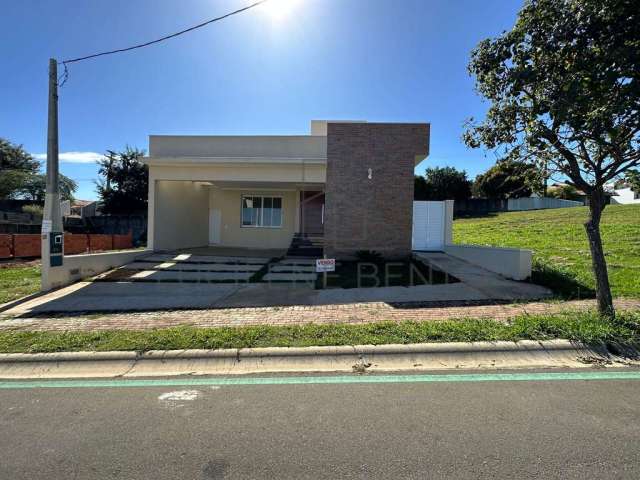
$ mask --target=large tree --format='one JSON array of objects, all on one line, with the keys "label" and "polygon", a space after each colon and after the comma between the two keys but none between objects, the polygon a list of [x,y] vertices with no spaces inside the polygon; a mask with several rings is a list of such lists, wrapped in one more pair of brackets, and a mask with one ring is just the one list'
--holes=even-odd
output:
[{"label": "large tree", "polygon": [[551,174],[560,176],[589,197],[589,216],[585,224],[592,259],[598,307],[602,315],[614,316],[614,310],[600,231],[600,222],[605,203],[605,184],[614,180],[640,163],[640,11],[637,0],[526,0],[513,29],[496,38],[483,40],[472,52],[469,70],[476,80],[476,88],[490,103],[486,118],[478,123],[472,119],[464,139],[469,146],[496,149],[503,157],[547,165]]},{"label": "large tree", "polygon": [[102,212],[108,214],[129,214],[146,212],[148,197],[148,167],[139,160],[144,156],[144,151],[127,146],[123,152],[108,151],[104,159],[100,160],[99,174],[104,178],[97,184],[97,190],[102,202]]},{"label": "large tree", "polygon": [[473,192],[474,196],[485,198],[497,198],[502,199],[528,197],[534,193],[541,194],[543,190],[543,182],[541,170],[535,165],[520,161],[506,160],[498,162],[484,173],[477,176],[473,184]]},{"label": "large tree", "polygon": [[[36,202],[44,202],[46,190],[46,174],[32,174],[27,177],[18,189],[19,197],[28,200]],[[65,175],[59,174],[59,190],[61,200],[74,200],[74,193],[77,189],[77,183],[73,180]]]},{"label": "large tree", "polygon": [[38,173],[39,167],[39,162],[35,159],[19,145],[14,144],[5,139],[0,138],[0,198],[7,199],[15,198],[20,196],[20,189],[25,183],[29,177]]},{"label": "large tree", "polygon": [[[25,199],[37,202],[44,201],[46,186],[46,175],[39,173],[41,163],[19,145],[14,144],[0,137],[0,198],[9,199]],[[73,200],[73,195],[77,187],[77,183],[64,175],[59,175],[61,198],[65,200]]]},{"label": "large tree", "polygon": [[471,183],[467,178],[466,171],[459,171],[453,167],[432,167],[426,169],[424,176],[415,176],[415,189],[414,196],[415,200],[432,200],[436,201],[449,200],[463,200],[471,197]]}]

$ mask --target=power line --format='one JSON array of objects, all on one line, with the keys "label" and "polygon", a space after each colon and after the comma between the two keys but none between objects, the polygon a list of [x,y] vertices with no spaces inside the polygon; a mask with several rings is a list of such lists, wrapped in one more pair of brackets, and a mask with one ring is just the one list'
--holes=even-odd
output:
[{"label": "power line", "polygon": [[69,75],[67,66],[68,64],[82,61],[94,58],[133,50],[149,46],[187,33],[232,16],[244,12],[268,1],[269,0],[259,0],[247,6],[218,17],[211,19],[196,25],[172,34],[167,35],[151,41],[124,48],[106,51],[93,54],[81,57],[64,60],[58,63],[64,65],[64,72],[61,76],[62,81],[61,86],[67,81]]}]

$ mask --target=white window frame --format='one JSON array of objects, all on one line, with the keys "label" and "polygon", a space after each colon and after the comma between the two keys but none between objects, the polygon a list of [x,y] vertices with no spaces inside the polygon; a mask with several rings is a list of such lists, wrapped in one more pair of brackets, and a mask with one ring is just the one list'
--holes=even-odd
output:
[{"label": "white window frame", "polygon": [[[275,229],[279,229],[283,228],[283,224],[284,202],[282,196],[274,195],[250,194],[241,194],[240,228],[258,228]],[[253,198],[257,197],[261,198],[261,206],[259,210],[259,225],[243,225],[243,213],[244,199],[249,197]],[[262,225],[263,218],[264,202],[264,198],[278,199],[280,199],[280,225],[276,226],[270,225]]]}]

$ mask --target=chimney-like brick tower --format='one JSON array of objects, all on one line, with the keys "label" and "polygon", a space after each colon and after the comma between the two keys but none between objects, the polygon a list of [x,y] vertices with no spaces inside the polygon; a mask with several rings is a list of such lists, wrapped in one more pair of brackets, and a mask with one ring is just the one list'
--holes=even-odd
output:
[{"label": "chimney-like brick tower", "polygon": [[325,239],[325,252],[329,258],[352,258],[358,250],[368,250],[380,252],[384,257],[389,259],[405,257],[411,253],[414,182],[414,169],[417,157],[423,158],[429,154],[430,124],[372,123],[329,123],[327,127],[327,162],[324,235]]}]

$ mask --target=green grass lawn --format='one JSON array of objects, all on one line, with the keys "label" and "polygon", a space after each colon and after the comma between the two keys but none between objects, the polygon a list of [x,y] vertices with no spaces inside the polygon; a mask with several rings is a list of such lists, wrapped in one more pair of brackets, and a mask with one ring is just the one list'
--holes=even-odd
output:
[{"label": "green grass lawn", "polygon": [[36,292],[40,289],[40,267],[31,265],[29,266],[13,266],[0,268],[0,304],[8,302]]},{"label": "green grass lawn", "polygon": [[[533,282],[547,285],[565,297],[588,297],[593,295],[594,282],[588,243],[583,225],[588,213],[588,207],[571,208],[522,212],[508,212],[482,218],[458,219],[454,221],[454,243],[528,248],[534,251]],[[640,297],[640,205],[608,205],[604,211],[601,228],[613,295],[619,297]]]},{"label": "green grass lawn", "polygon": [[530,316],[524,315],[515,318],[509,323],[503,323],[488,319],[468,319],[432,322],[383,322],[367,324],[340,324],[285,326],[265,326],[202,328],[187,326],[141,331],[116,330],[87,332],[23,331],[10,331],[0,332],[0,353],[29,353],[71,351],[132,351],[266,347],[291,347],[378,344],[406,344],[426,342],[445,342],[541,340],[558,338],[581,341],[591,344],[626,345],[637,345],[640,338],[640,312],[624,312],[619,314],[614,321],[603,319],[593,312],[568,312],[563,314]]}]

